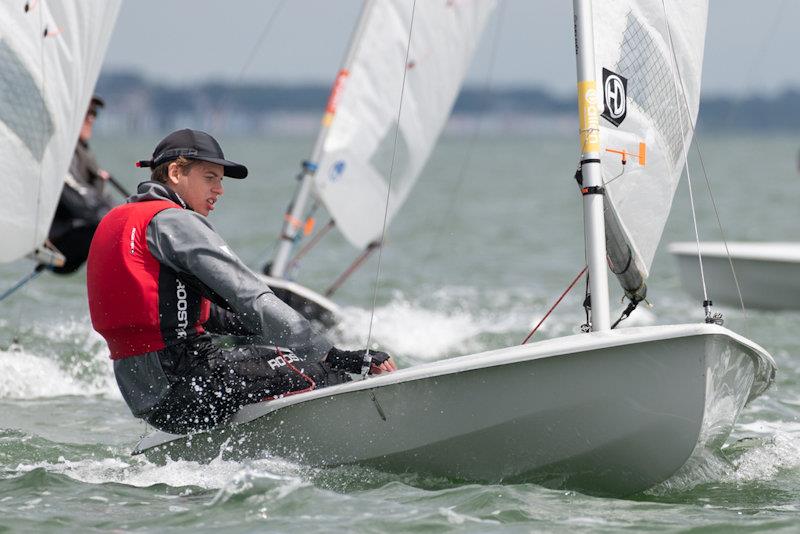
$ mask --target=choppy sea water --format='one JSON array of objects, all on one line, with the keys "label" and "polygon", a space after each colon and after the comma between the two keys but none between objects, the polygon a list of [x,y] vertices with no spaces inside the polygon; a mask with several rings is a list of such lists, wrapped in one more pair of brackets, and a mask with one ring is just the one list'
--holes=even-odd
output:
[{"label": "choppy sea water", "polygon": [[[768,348],[780,366],[775,387],[746,408],[722,456],[646,492],[624,499],[601,498],[531,485],[469,485],[412,473],[399,475],[363,468],[312,469],[289,458],[272,457],[250,462],[215,461],[205,465],[180,461],[157,466],[128,453],[145,428],[129,414],[116,388],[103,341],[89,326],[83,272],[67,278],[44,275],[0,306],[0,528],[37,531],[60,530],[281,531],[591,531],[704,529],[710,531],[798,530],[800,505],[800,312],[765,312],[722,309],[728,326]],[[499,138],[470,143],[460,138],[445,139],[388,235],[374,319],[374,340],[406,365],[519,343],[583,265],[581,203],[572,180],[577,154],[573,139]],[[795,166],[797,138],[728,136],[701,139],[701,147],[728,238],[744,240],[798,240],[800,183]],[[258,267],[268,258],[301,160],[310,148],[310,139],[222,139],[227,156],[249,164],[252,177],[243,182],[226,181],[226,194],[211,218],[222,234],[251,267]],[[654,308],[637,310],[627,325],[667,324],[702,320],[700,305],[682,293],[674,260],[661,250],[649,285]],[[362,346],[366,342],[377,262],[374,257],[336,294],[348,317],[334,335],[342,346]],[[332,236],[302,263],[300,281],[323,290],[356,254],[337,236]],[[102,163],[130,188],[138,181],[132,162],[149,154],[154,139],[100,139],[95,143]],[[570,294],[537,334],[537,340],[573,333],[583,320],[581,288]],[[685,180],[679,190],[663,242],[693,238]],[[719,239],[700,169],[692,169],[703,239]],[[32,268],[22,262],[0,268],[0,287],[5,288]]]}]

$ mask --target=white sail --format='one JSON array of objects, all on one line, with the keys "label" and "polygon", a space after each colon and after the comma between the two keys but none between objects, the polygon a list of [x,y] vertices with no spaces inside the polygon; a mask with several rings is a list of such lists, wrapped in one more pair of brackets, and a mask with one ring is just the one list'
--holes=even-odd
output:
[{"label": "white sail", "polygon": [[0,225],[3,237],[0,247],[0,262],[13,261],[29,253],[45,241],[58,201],[60,193],[120,5],[118,0],[33,1],[27,2],[0,2],[0,174],[3,178],[4,190],[0,200]]},{"label": "white sail", "polygon": [[698,113],[701,75],[707,15],[707,0],[598,0],[593,3],[597,84],[602,93],[601,144],[602,173],[607,193],[607,233],[612,266],[627,267],[632,264],[642,281],[647,277],[670,210],[673,196],[683,170]]},{"label": "white sail", "polygon": [[[474,2],[430,1],[417,2],[407,64],[406,53],[411,25],[412,5],[411,0],[383,0],[369,2],[363,30],[351,46],[352,60],[348,69],[340,73],[328,111],[333,114],[315,177],[315,193],[331,214],[340,230],[355,247],[362,248],[380,238],[384,221],[392,153],[396,151],[392,172],[387,224],[403,204],[420,173],[448,117],[485,24],[495,5],[493,0]],[[402,112],[395,146],[395,134],[402,91]]]}]

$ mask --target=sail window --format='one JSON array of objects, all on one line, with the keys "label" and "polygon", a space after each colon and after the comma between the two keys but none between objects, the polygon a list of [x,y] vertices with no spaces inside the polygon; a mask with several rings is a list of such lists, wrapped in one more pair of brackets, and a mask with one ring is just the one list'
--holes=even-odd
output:
[{"label": "sail window", "polygon": [[[647,30],[632,12],[627,16],[627,24],[623,37],[619,62],[614,70],[628,78],[628,96],[650,119],[662,136],[670,154],[670,160],[674,168],[679,166],[682,159],[684,134],[692,130],[683,95],[676,97],[676,85],[669,59],[665,54],[664,49],[658,46],[651,31]],[[680,117],[680,122],[676,121],[674,117]],[[676,105],[681,107],[676,111]]]},{"label": "sail window", "polygon": [[17,55],[5,40],[0,39],[0,64],[4,65],[0,72],[0,119],[25,145],[37,161],[41,162],[47,145],[54,133],[54,124],[41,92],[31,74]]}]

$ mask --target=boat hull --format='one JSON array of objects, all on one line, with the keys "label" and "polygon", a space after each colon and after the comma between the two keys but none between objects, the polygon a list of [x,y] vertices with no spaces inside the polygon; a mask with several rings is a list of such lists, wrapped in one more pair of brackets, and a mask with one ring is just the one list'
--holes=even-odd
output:
[{"label": "boat hull", "polygon": [[[770,356],[722,328],[701,326],[693,333],[628,343],[625,334],[589,334],[540,343],[547,347],[523,346],[431,364],[366,381],[313,392],[306,399],[287,397],[283,406],[268,408],[269,402],[245,407],[232,425],[190,437],[143,441],[139,449],[152,459],[207,459],[220,455],[236,458],[278,455],[312,466],[363,464],[394,472],[428,473],[453,479],[492,482],[535,482],[551,487],[576,489],[597,494],[629,495],[668,479],[699,449],[720,447],[731,431],[734,421],[747,400],[767,386],[774,368]],[[592,338],[598,343],[573,343],[579,337]]]},{"label": "boat hull", "polygon": [[[745,307],[769,310],[800,310],[800,243],[729,243],[728,247],[742,294]],[[704,271],[709,296],[714,303],[738,307],[740,302],[738,293],[728,257],[723,243],[708,242],[701,245]],[[697,257],[697,243],[675,243],[670,246],[670,252],[677,258],[681,280],[684,288],[698,300],[704,300]]]},{"label": "boat hull", "polygon": [[341,315],[341,310],[334,302],[310,289],[294,282],[264,275],[259,275],[270,287],[279,298],[310,321],[316,321],[326,328],[331,328],[339,322]]}]

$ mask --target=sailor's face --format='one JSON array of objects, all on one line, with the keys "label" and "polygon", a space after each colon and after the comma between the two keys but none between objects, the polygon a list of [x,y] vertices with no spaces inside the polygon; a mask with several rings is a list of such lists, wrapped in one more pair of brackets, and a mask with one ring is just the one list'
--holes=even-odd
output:
[{"label": "sailor's face", "polygon": [[169,176],[172,187],[191,209],[205,217],[214,209],[217,201],[225,192],[222,183],[224,169],[222,165],[207,162],[197,161],[189,169],[186,173],[177,165],[171,165],[169,169]]},{"label": "sailor's face", "polygon": [[79,134],[80,141],[87,142],[91,139],[93,131],[93,126],[95,122],[96,118],[96,111],[90,110],[86,115]]}]

